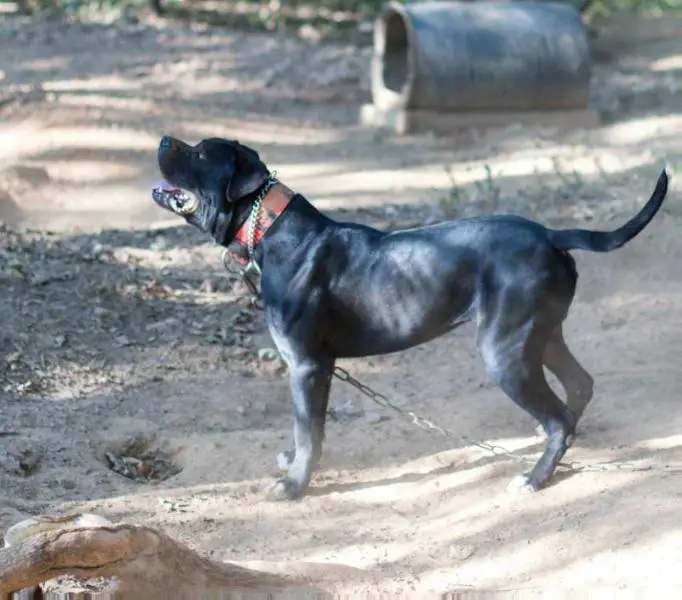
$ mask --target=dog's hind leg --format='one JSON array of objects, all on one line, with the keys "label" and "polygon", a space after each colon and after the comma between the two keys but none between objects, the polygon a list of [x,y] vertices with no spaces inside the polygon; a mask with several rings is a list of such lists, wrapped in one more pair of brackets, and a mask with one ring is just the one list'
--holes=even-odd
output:
[{"label": "dog's hind leg", "polygon": [[277,481],[272,492],[276,498],[293,500],[301,496],[307,488],[312,474],[321,456],[324,437],[326,413],[330,392],[334,361],[328,360],[317,362],[299,360],[289,365],[294,417],[294,435],[295,449],[281,453],[278,458],[280,466],[288,468],[288,474]]},{"label": "dog's hind leg", "polygon": [[544,364],[559,380],[566,393],[567,405],[573,414],[577,423],[593,396],[593,390],[594,380],[576,359],[567,346],[563,334],[562,327],[558,326],[554,330],[545,348],[543,359]]},{"label": "dog's hind leg", "polygon": [[479,329],[479,346],[488,375],[513,401],[538,421],[548,436],[544,452],[531,471],[523,475],[521,486],[537,490],[544,486],[555,471],[557,465],[573,441],[575,417],[549,386],[543,370],[543,357],[544,349],[554,327],[543,327],[537,315],[528,315],[524,322],[513,324],[508,322],[501,326],[499,319],[493,319],[487,324],[482,324]]}]

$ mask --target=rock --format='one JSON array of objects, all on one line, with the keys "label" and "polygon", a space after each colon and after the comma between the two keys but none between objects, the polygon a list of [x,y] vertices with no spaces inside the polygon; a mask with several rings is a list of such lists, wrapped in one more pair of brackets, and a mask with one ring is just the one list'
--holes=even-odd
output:
[{"label": "rock", "polygon": [[473,556],[475,550],[473,546],[466,544],[452,544],[449,549],[449,554],[450,558],[459,561],[464,561]]},{"label": "rock", "polygon": [[328,411],[332,418],[339,421],[347,421],[356,418],[358,418],[363,415],[363,410],[356,407],[352,401],[348,401],[341,405],[330,408]]},{"label": "rock", "polygon": [[377,424],[388,418],[378,413],[373,411],[366,411],[364,417],[366,422],[370,424]]},{"label": "rock", "polygon": [[150,249],[155,251],[159,251],[163,250],[167,248],[169,244],[165,237],[161,236],[157,236],[154,240],[150,245]]},{"label": "rock", "polygon": [[118,336],[115,340],[115,345],[118,347],[126,347],[132,345],[132,343],[128,337],[124,335],[120,335],[122,336]]}]

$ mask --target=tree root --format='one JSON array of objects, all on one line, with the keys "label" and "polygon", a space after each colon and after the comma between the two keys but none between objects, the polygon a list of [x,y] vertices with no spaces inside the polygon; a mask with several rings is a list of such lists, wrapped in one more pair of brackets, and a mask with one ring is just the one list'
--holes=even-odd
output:
[{"label": "tree root", "polygon": [[276,563],[258,562],[257,569],[230,563],[221,563],[205,558],[156,529],[126,524],[110,524],[99,516],[78,514],[61,517],[42,516],[24,520],[6,532],[6,547],[0,551],[0,596],[3,600],[13,592],[36,587],[41,583],[62,575],[69,575],[80,578],[114,578],[112,598],[124,598],[128,600],[178,600],[194,598],[238,598],[267,597],[307,597],[326,598],[350,584],[367,583],[368,572],[346,566],[316,563]]}]

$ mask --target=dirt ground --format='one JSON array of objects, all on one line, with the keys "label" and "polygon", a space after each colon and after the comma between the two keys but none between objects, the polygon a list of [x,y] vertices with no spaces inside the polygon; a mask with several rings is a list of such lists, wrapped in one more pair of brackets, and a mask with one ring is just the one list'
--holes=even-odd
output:
[{"label": "dirt ground", "polygon": [[[682,156],[682,26],[626,46],[615,37],[601,39],[593,81],[593,104],[605,117],[601,127],[580,132],[516,126],[399,138],[357,126],[359,106],[369,98],[368,62],[372,49],[152,21],[103,25],[7,20],[0,22],[0,260],[0,531],[26,514],[81,511],[158,527],[213,559],[332,561],[382,572],[386,592],[518,591],[531,596],[583,598],[586,593],[650,598],[682,585],[682,533],[678,513],[682,490],[681,336],[682,332],[682,207],[674,179],[665,209],[636,241],[612,255],[576,254],[580,273],[578,296],[565,328],[569,344],[596,379],[596,393],[566,460],[623,460],[652,469],[559,474],[548,489],[533,495],[511,493],[506,487],[522,466],[461,441],[416,429],[335,381],[324,459],[307,496],[297,503],[274,503],[264,493],[277,474],[275,455],[290,444],[291,418],[286,375],[259,317],[247,306],[244,287],[222,270],[220,249],[152,204],[149,191],[158,176],[154,152],[160,135],[170,133],[192,140],[225,135],[256,147],[282,180],[334,216],[387,228],[488,211],[516,212],[553,224],[612,228],[629,218],[648,196],[663,165],[674,167]],[[533,421],[486,381],[474,346],[472,326],[436,341],[396,355],[341,362],[343,367],[396,402],[460,434],[535,456],[540,448]]]}]

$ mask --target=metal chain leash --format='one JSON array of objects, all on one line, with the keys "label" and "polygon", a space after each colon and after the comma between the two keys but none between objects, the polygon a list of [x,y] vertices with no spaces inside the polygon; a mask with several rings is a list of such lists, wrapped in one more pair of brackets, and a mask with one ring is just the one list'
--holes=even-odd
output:
[{"label": "metal chain leash", "polygon": [[[254,202],[251,213],[249,217],[249,225],[247,241],[247,249],[249,261],[244,271],[253,270],[260,276],[261,270],[255,259],[254,249],[255,245],[255,233],[261,213],[263,202],[267,194],[277,181],[277,172],[273,170],[270,174],[263,188]],[[254,294],[258,296],[257,289]]]},{"label": "metal chain leash", "polygon": [[251,295],[250,300],[252,305],[257,309],[262,311],[263,307],[257,285],[250,276],[251,272],[260,277],[261,271],[255,259],[254,253],[255,243],[255,235],[262,209],[263,202],[267,194],[270,190],[277,182],[277,171],[273,170],[270,174],[263,188],[254,202],[249,218],[249,225],[247,237],[247,246],[248,262],[245,267],[234,269],[230,266],[232,259],[227,248],[223,249],[222,260],[223,266],[229,273],[239,276],[248,289]]},{"label": "metal chain leash", "polygon": [[435,424],[431,421],[411,411],[406,411],[392,403],[386,396],[374,390],[351,375],[343,368],[336,366],[334,370],[333,375],[342,381],[348,383],[377,404],[396,413],[402,418],[410,422],[417,427],[422,429],[434,431],[444,436],[457,438],[465,443],[474,445],[495,455],[503,455],[520,462],[532,462],[530,459],[513,453],[500,446],[483,441],[478,442],[463,435],[453,433]]},{"label": "metal chain leash", "polygon": [[[534,465],[536,461],[529,457],[514,453],[501,446],[482,441],[478,441],[461,434],[456,434],[411,411],[406,411],[392,403],[386,396],[374,390],[353,377],[343,368],[336,366],[333,373],[338,379],[349,384],[380,406],[389,409],[419,428],[434,431],[446,437],[458,440],[466,444],[478,447],[496,456],[502,456],[523,463]],[[601,471],[650,471],[655,469],[667,471],[682,472],[682,466],[664,465],[657,467],[650,465],[638,465],[625,461],[615,461],[588,463],[583,463],[574,461],[569,463],[563,462],[558,463],[557,467],[576,472]]]},{"label": "metal chain leash", "polygon": [[[374,390],[351,375],[343,367],[335,366],[332,376],[350,385],[369,398],[376,404],[395,413],[404,420],[408,421],[418,428],[439,433],[443,436],[477,447],[495,456],[502,456],[518,462],[534,465],[536,461],[529,457],[514,453],[501,446],[484,441],[478,441],[461,434],[456,434],[411,411],[406,411],[390,401],[388,397]],[[574,461],[569,463],[563,462],[558,463],[557,467],[574,472],[595,472],[618,471],[641,472],[656,470],[670,472],[682,472],[682,466],[670,465],[636,465],[629,461],[612,461],[588,463]],[[263,310],[257,286],[249,276],[248,272],[253,258],[253,246],[251,242],[249,250],[250,262],[246,267],[240,270],[240,274],[251,295],[251,304],[258,310]],[[235,272],[227,266],[228,255],[225,251],[223,255],[223,264],[228,271]],[[254,230],[258,216],[252,219]],[[248,241],[253,242],[250,233]],[[260,275],[260,269],[256,270]]]}]

